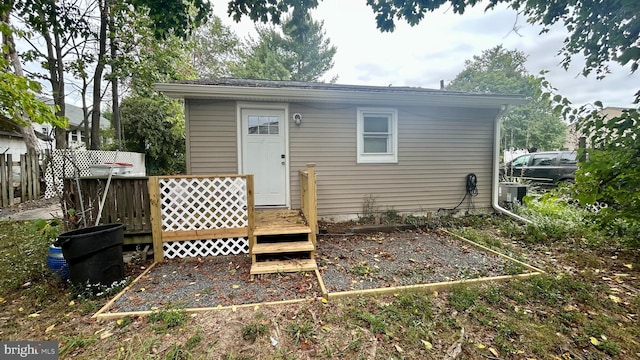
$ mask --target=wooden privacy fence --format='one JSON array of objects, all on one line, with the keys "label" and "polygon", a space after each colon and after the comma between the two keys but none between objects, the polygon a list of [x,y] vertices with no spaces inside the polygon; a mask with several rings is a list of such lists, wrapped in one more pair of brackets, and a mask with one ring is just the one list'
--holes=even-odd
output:
[{"label": "wooden privacy fence", "polygon": [[[125,225],[125,234],[151,234],[150,206],[147,177],[118,177],[114,176],[111,180],[102,212],[100,224],[121,223]],[[64,200],[65,212],[69,215],[69,210],[77,214],[78,220],[73,220],[74,216],[67,216],[68,220],[74,221],[81,225],[83,215],[87,221],[88,226],[94,225],[99,213],[99,204],[106,189],[107,177],[82,177],[77,180],[70,178],[64,179]],[[67,228],[74,227],[70,222],[66,221]]]},{"label": "wooden privacy fence", "polygon": [[3,207],[14,205],[15,201],[14,196],[15,189],[14,185],[13,166],[19,166],[19,186],[21,202],[39,199],[41,195],[40,191],[40,170],[38,154],[34,151],[29,151],[28,153],[20,155],[20,162],[14,162],[11,154],[2,154],[0,157],[0,205]]},{"label": "wooden privacy fence", "polygon": [[166,258],[203,256],[248,253],[249,247],[247,238],[251,235],[255,225],[253,175],[215,175],[213,176],[172,176],[150,177],[148,185],[151,207],[151,218],[155,261],[160,262]]}]

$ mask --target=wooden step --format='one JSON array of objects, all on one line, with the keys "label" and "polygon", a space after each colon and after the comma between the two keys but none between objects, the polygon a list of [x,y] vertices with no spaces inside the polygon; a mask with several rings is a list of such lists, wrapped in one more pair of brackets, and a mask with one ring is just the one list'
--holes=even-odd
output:
[{"label": "wooden step", "polygon": [[292,260],[270,261],[259,262],[252,264],[250,272],[251,275],[258,274],[275,273],[288,272],[311,271],[317,270],[317,265],[314,259],[303,259],[299,260]]},{"label": "wooden step", "polygon": [[311,233],[311,229],[308,225],[304,224],[277,224],[273,225],[257,225],[253,232],[254,236],[269,235],[274,235],[297,234],[306,234]]},{"label": "wooden step", "polygon": [[303,252],[314,251],[315,248],[312,242],[307,240],[307,241],[276,242],[274,243],[258,243],[253,245],[252,250],[252,254],[269,254],[288,253]]}]

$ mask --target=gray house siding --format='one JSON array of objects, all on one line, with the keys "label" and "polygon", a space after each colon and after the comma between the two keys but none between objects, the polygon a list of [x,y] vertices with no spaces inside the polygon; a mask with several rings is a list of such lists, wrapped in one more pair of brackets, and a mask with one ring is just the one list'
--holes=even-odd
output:
[{"label": "gray house siding", "polygon": [[234,174],[238,172],[237,149],[237,142],[236,101],[230,101],[218,102],[210,100],[198,100],[190,99],[186,101],[187,130],[187,150],[187,173],[195,175],[220,174]]},{"label": "gray house siding", "polygon": [[[318,212],[321,217],[351,217],[362,212],[363,198],[372,196],[380,210],[392,209],[401,212],[421,212],[454,207],[465,194],[465,178],[468,173],[475,173],[478,178],[478,196],[472,200],[476,209],[490,207],[493,152],[493,129],[496,110],[398,106],[398,163],[386,164],[356,164],[356,122],[357,106],[341,104],[331,105],[312,103],[289,103],[289,114],[300,113],[303,117],[301,126],[297,126],[289,120],[289,155],[291,208],[299,208],[299,170],[311,162],[315,163],[318,176]],[[217,102],[210,100],[189,100],[187,102],[187,148],[188,170],[189,174],[237,173],[237,124],[236,105],[234,101]],[[466,209],[467,201],[460,207]],[[374,104],[362,104],[371,108]]]},{"label": "gray house siding", "polygon": [[[470,109],[398,107],[398,163],[388,164],[356,164],[356,106],[319,106],[315,104],[290,104],[290,113],[303,113],[303,124],[298,127],[292,124],[290,132],[290,154],[292,174],[309,162],[317,163],[318,183],[318,213],[323,217],[355,215],[362,212],[363,198],[372,196],[380,210],[392,209],[401,212],[431,211],[455,206],[464,197],[466,174],[473,173],[477,174],[479,195],[472,201],[476,208],[490,208],[493,152],[493,127],[496,111]],[[292,180],[292,204],[299,204],[299,191],[297,178]]]}]

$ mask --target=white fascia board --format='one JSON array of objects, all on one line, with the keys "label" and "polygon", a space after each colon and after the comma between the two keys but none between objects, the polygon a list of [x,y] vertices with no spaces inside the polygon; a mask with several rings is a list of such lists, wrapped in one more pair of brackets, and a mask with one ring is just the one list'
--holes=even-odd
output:
[{"label": "white fascia board", "polygon": [[208,99],[254,101],[303,102],[360,104],[373,103],[380,105],[425,105],[482,108],[494,108],[509,105],[517,105],[526,103],[529,101],[521,97],[511,96],[466,94],[439,92],[432,92],[380,91],[353,91],[338,89],[334,90],[318,89],[235,86],[161,83],[155,85],[156,90],[162,92],[169,97],[189,99]]}]

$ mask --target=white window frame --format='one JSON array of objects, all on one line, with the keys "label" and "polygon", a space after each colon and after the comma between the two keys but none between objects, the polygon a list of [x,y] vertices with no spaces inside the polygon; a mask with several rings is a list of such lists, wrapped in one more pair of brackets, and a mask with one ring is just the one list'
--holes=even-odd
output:
[{"label": "white window frame", "polygon": [[[389,108],[357,108],[357,163],[398,163],[398,122],[397,109]],[[364,121],[365,115],[370,115],[386,117],[389,119],[390,123],[389,129],[391,133],[389,134],[388,145],[389,152],[385,153],[364,153]]]}]

